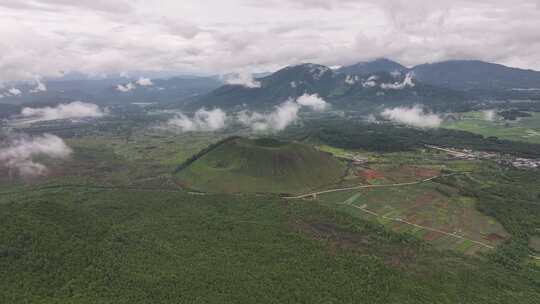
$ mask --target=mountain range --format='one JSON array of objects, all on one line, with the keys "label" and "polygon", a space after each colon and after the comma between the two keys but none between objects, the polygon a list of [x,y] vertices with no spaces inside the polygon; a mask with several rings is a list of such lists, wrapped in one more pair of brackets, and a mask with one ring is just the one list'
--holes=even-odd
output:
[{"label": "mountain range", "polygon": [[243,108],[269,108],[290,99],[294,99],[304,94],[316,94],[338,108],[365,110],[388,105],[404,105],[422,103],[436,109],[461,110],[477,102],[501,98],[527,99],[531,98],[540,99],[540,72],[507,67],[502,65],[472,60],[456,60],[416,66],[409,68],[388,59],[379,59],[372,61],[359,63],[334,69],[321,65],[309,63],[286,67],[267,76],[256,79],[260,86],[224,85],[192,101],[188,106],[189,109],[204,107]]},{"label": "mountain range", "polygon": [[[308,63],[285,67],[273,73],[255,74],[254,83],[258,85],[225,84],[222,77],[214,76],[205,77],[195,76],[185,76],[162,79],[146,79],[144,84],[141,79],[117,78],[95,79],[69,78],[46,81],[46,90],[36,90],[33,83],[22,84],[15,89],[8,87],[0,90],[0,103],[16,105],[50,104],[80,100],[103,104],[153,103],[193,110],[203,107],[211,108],[220,107],[225,109],[244,108],[252,109],[271,108],[289,99],[294,99],[304,94],[316,94],[337,108],[360,110],[368,110],[383,106],[421,103],[436,109],[461,110],[475,103],[493,100],[528,99],[540,99],[540,72],[509,67],[498,64],[472,60],[454,60],[407,67],[388,59],[378,59],[333,69],[319,64]],[[14,107],[3,107],[11,112]]]},{"label": "mountain range", "polygon": [[[0,104],[27,105],[51,105],[79,100],[100,104],[125,104],[141,102],[148,103],[181,104],[186,100],[211,91],[219,87],[223,84],[219,77],[179,76],[168,78],[146,79],[146,82],[140,82],[140,78],[106,78],[102,79],[74,78],[56,79],[43,82],[43,90],[35,90],[36,84],[32,82],[13,84],[0,90]],[[10,90],[17,93],[11,95]]]}]

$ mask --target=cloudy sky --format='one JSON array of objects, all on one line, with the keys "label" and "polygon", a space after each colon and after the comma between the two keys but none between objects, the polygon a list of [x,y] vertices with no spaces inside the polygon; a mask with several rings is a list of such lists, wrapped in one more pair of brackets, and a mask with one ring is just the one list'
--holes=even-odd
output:
[{"label": "cloudy sky", "polygon": [[428,0],[382,0],[374,1],[352,0],[166,0],[157,1],[144,0],[0,0],[0,82],[58,75],[62,72],[80,72],[97,75],[136,71],[176,71],[186,73],[222,73],[241,70],[258,71],[271,71],[289,64],[304,62],[314,62],[329,65],[342,65],[380,57],[388,57],[407,65],[450,59],[479,59],[515,66],[540,70],[540,0],[454,0],[450,1]]}]

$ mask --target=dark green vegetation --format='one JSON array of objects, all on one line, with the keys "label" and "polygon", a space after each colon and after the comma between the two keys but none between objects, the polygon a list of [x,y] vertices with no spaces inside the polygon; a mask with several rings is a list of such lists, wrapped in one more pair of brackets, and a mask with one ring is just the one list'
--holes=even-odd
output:
[{"label": "dark green vegetation", "polygon": [[[241,129],[229,129],[223,132],[174,134],[149,128],[159,119],[134,110],[122,116],[109,117],[92,124],[39,124],[28,129],[37,134],[47,132],[62,135],[74,151],[73,158],[60,162],[47,162],[51,175],[25,183],[0,176],[0,303],[471,303],[537,303],[540,296],[540,263],[529,255],[538,255],[540,192],[538,171],[509,169],[490,161],[449,160],[446,154],[424,148],[424,143],[453,147],[488,148],[517,155],[538,155],[537,145],[491,139],[465,132],[442,130],[418,130],[387,125],[358,124],[335,117],[305,121],[272,138],[248,139],[230,136],[245,135]],[[211,194],[184,191],[175,181],[199,165],[204,177],[224,177],[202,185],[227,190],[245,187],[246,191],[272,183],[273,187],[257,190],[264,192],[305,192],[316,186],[323,189],[345,186],[403,183],[448,173],[458,174],[404,187],[364,189],[303,200],[284,200],[276,194],[260,193]],[[390,222],[396,217],[424,226],[447,230],[467,238],[438,237],[415,226]],[[355,166],[315,150],[312,146],[344,157],[361,156],[367,161]],[[478,249],[469,239],[478,240],[497,247]],[[385,216],[370,216],[365,209]],[[252,183],[254,175],[261,182]]]},{"label": "dark green vegetation", "polygon": [[507,120],[515,120],[522,117],[530,117],[532,116],[530,113],[524,112],[514,109],[510,110],[507,110],[498,112],[497,114]]},{"label": "dark green vegetation", "polygon": [[540,197],[540,188],[538,184],[540,173],[536,171],[510,170],[500,171],[499,172],[485,168],[479,168],[469,176],[454,176],[446,178],[441,182],[460,187],[463,194],[475,198],[478,202],[477,207],[481,212],[498,220],[512,236],[509,241],[505,242],[491,257],[498,263],[513,269],[518,269],[523,266],[522,261],[528,258],[529,254],[537,253],[528,248],[530,239],[540,236]]},{"label": "dark green vegetation", "polygon": [[[435,189],[448,198],[475,202],[472,206],[485,215],[495,218],[511,236],[490,256],[496,262],[510,268],[517,269],[524,266],[523,261],[528,259],[530,254],[538,256],[533,248],[529,248],[531,241],[538,237],[540,224],[540,197],[539,188],[540,172],[536,170],[518,170],[500,166],[488,161],[446,161],[444,155],[427,156],[417,152],[427,144],[470,149],[478,151],[491,151],[525,157],[540,158],[540,145],[488,138],[467,132],[440,129],[436,130],[422,130],[395,127],[387,125],[373,125],[349,124],[345,126],[336,126],[337,122],[327,122],[310,129],[312,133],[308,140],[346,149],[376,152],[384,151],[403,156],[391,161],[392,165],[406,165],[411,163],[443,166],[443,172],[460,172],[464,173],[435,180],[439,185]],[[397,200],[401,204],[414,198],[413,191],[404,190],[397,193],[406,197]],[[382,191],[380,200],[391,201],[391,191]],[[338,203],[343,202],[355,193],[333,201]],[[302,136],[306,129],[293,131],[296,136]],[[358,198],[358,205],[362,205],[366,195]],[[422,218],[426,215],[418,213],[411,218]],[[419,202],[412,202],[408,207],[415,206]],[[383,155],[383,163],[388,162]],[[415,156],[405,157],[409,153]],[[423,190],[426,195],[430,191]]]},{"label": "dark green vegetation", "polygon": [[344,172],[346,166],[328,154],[317,151],[312,147],[304,144],[293,142],[283,142],[273,139],[264,138],[255,140],[236,137],[225,140],[196,155],[195,159],[191,159],[185,164],[178,167],[176,177],[179,184],[190,189],[209,192],[242,193],[266,192],[275,193],[301,193],[337,183]]},{"label": "dark green vegetation", "polygon": [[402,127],[397,127],[387,124],[374,124],[348,123],[342,126],[339,121],[328,121],[323,123],[318,122],[311,127],[306,129],[296,130],[299,134],[311,134],[311,140],[321,141],[332,146],[349,149],[362,149],[373,151],[393,152],[398,151],[409,151],[421,148],[426,144],[448,147],[454,147],[511,154],[524,157],[540,158],[540,144],[517,142],[492,137],[488,137],[463,131],[443,129],[424,130]]},{"label": "dark green vegetation", "polygon": [[535,303],[540,295],[534,268],[517,271],[507,270],[487,261],[436,251],[411,236],[392,233],[377,225],[351,217],[311,202],[286,203],[272,197],[192,196],[186,194],[155,191],[97,191],[83,188],[79,190],[26,191],[0,197],[0,303],[292,303]]}]

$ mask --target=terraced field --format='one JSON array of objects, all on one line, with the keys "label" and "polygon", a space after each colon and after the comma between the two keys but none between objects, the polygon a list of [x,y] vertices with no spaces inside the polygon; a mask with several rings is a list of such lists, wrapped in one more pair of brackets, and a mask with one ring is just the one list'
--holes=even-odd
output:
[{"label": "terraced field", "polygon": [[500,223],[477,210],[475,199],[461,194],[460,189],[441,183],[436,179],[426,182],[403,186],[399,184],[419,181],[441,175],[443,170],[451,170],[459,174],[464,174],[477,166],[487,166],[474,160],[467,163],[462,161],[442,161],[437,154],[428,154],[419,157],[422,153],[414,155],[395,153],[394,154],[382,155],[365,165],[354,168],[356,179],[349,179],[347,184],[370,185],[394,185],[398,186],[368,188],[317,195],[317,199],[327,204],[334,205],[359,218],[376,221],[397,232],[409,232],[427,241],[441,249],[450,249],[469,254],[489,251],[509,238],[509,234]]},{"label": "terraced field", "polygon": [[409,232],[429,242],[442,249],[453,249],[468,254],[473,254],[479,251],[488,251],[509,237],[509,235],[499,223],[475,209],[473,199],[456,195],[449,197],[439,192],[436,185],[430,184],[423,184],[406,187],[364,189],[347,193],[340,198],[328,198],[322,195],[320,199],[327,202],[333,201],[348,212],[363,219],[375,220],[397,232]]}]

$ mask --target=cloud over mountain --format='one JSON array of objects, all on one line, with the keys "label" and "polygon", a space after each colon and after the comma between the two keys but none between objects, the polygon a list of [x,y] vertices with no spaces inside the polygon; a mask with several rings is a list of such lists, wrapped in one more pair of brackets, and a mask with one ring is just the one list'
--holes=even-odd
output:
[{"label": "cloud over mountain", "polygon": [[47,88],[45,84],[38,79],[36,81],[36,85],[32,90],[31,88],[30,93],[34,93],[43,92],[47,91]]},{"label": "cloud over mountain", "polygon": [[224,79],[225,83],[232,85],[241,85],[248,88],[259,88],[261,87],[261,83],[255,79],[254,78],[250,73],[243,71],[224,76]]},{"label": "cloud over mountain", "polygon": [[387,83],[383,83],[379,86],[383,89],[398,90],[404,89],[408,87],[412,87],[411,88],[415,86],[415,84],[413,81],[413,74],[411,73],[407,73],[404,78],[401,82]]}]

